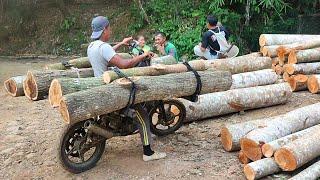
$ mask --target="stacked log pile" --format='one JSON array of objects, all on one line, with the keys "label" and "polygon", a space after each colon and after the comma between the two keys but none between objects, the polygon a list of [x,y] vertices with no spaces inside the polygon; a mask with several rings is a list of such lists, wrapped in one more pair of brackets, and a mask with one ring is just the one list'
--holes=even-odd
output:
[{"label": "stacked log pile", "polygon": [[296,35],[274,34],[262,34],[259,39],[259,43],[261,47],[261,53],[265,56],[272,57],[272,67],[279,75],[283,75],[283,79],[289,83],[293,91],[309,90],[311,92],[318,93],[311,89],[315,86],[317,86],[317,82],[313,80],[309,83],[310,88],[308,88],[308,79],[313,75],[319,74],[320,68],[320,35]]}]

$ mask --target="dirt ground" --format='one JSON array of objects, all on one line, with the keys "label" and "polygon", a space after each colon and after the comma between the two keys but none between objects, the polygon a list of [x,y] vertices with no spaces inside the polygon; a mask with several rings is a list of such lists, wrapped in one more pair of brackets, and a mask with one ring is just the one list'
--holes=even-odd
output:
[{"label": "dirt ground", "polygon": [[[44,65],[47,61],[36,61],[28,60],[18,61],[0,60],[0,82],[1,80],[0,102],[0,179],[197,179],[245,179],[242,170],[243,166],[239,163],[236,152],[232,153],[225,152],[222,148],[219,136],[220,128],[227,123],[233,123],[273,116],[290,111],[296,108],[319,102],[320,96],[311,94],[307,92],[294,93],[290,101],[285,105],[247,111],[243,115],[237,114],[228,115],[185,125],[174,134],[164,137],[154,137],[154,150],[165,151],[169,156],[165,159],[147,163],[142,161],[142,150],[139,135],[115,138],[107,141],[107,146],[104,154],[95,168],[81,174],[75,175],[63,170],[57,159],[57,144],[64,124],[57,110],[51,108],[47,100],[32,102],[23,97],[14,98],[6,94],[3,88],[2,82],[7,78],[13,75],[25,73],[27,69],[33,68],[38,68]],[[281,174],[268,177],[266,179],[285,179],[289,175]]]}]

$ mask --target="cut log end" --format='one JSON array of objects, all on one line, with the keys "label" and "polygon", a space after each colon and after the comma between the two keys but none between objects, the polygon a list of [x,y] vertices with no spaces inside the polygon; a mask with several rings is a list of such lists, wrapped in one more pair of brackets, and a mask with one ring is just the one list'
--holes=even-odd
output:
[{"label": "cut log end", "polygon": [[288,78],[287,82],[288,82],[292,90],[293,91],[297,91],[306,89],[307,82],[308,80],[308,76],[300,74],[299,75],[295,75]]},{"label": "cut log end", "polygon": [[282,75],[283,73],[283,67],[279,66],[281,65],[276,65],[275,67],[275,71],[278,75]]},{"label": "cut log end", "polygon": [[112,80],[111,76],[107,73],[104,73],[103,75],[103,79],[104,83],[109,84]]},{"label": "cut log end", "polygon": [[262,158],[262,154],[260,146],[261,145],[252,140],[247,138],[242,138],[240,142],[241,149],[244,153],[250,160],[255,161],[260,160]]},{"label": "cut log end", "polygon": [[250,180],[254,180],[256,176],[256,174],[254,170],[253,170],[251,166],[247,165],[245,165],[244,168],[244,173],[247,179]]},{"label": "cut log end", "polygon": [[12,79],[9,79],[4,82],[4,86],[8,94],[15,97],[16,95],[17,97],[17,86],[16,82]]},{"label": "cut log end", "polygon": [[283,76],[284,81],[288,82],[287,81],[289,80],[290,76],[286,71],[285,73],[284,71]]},{"label": "cut log end", "polygon": [[307,86],[308,88],[311,93],[315,93],[314,94],[319,92],[319,84],[317,79],[316,76],[312,76],[308,79]]},{"label": "cut log end", "polygon": [[51,83],[49,91],[49,102],[52,107],[58,107],[60,105],[60,101],[63,95],[62,92],[61,86],[58,80],[56,79],[54,79]]},{"label": "cut log end", "polygon": [[268,158],[273,156],[274,152],[274,151],[271,145],[267,144],[264,144],[261,149],[264,156]]},{"label": "cut log end", "polygon": [[221,130],[221,140],[223,147],[226,151],[232,151],[232,135],[226,127],[223,127]]},{"label": "cut log end", "polygon": [[264,56],[268,56],[268,48],[267,47],[263,47],[261,50],[261,51],[263,55]]},{"label": "cut log end", "polygon": [[59,110],[63,119],[65,123],[70,124],[70,118],[68,110],[67,103],[66,103],[64,98],[62,98],[61,97],[60,102]]},{"label": "cut log end", "polygon": [[266,39],[264,35],[260,35],[259,40],[259,45],[262,47],[266,45]]},{"label": "cut log end", "polygon": [[250,161],[248,157],[243,153],[244,152],[240,150],[240,151],[238,156],[240,163],[244,164],[248,164]]},{"label": "cut log end", "polygon": [[285,171],[292,171],[296,169],[297,167],[297,162],[294,156],[293,152],[292,152],[288,149],[284,148],[280,148],[282,149],[277,150],[275,154],[274,153],[275,160],[281,169]]},{"label": "cut log end", "polygon": [[284,71],[288,73],[290,75],[294,74],[295,69],[293,65],[291,64],[286,64],[284,68]]},{"label": "cut log end", "polygon": [[32,72],[28,72],[27,75],[27,76],[24,82],[23,83],[23,87],[26,98],[27,97],[31,100],[36,100],[37,98],[37,91],[38,91],[36,80],[35,80],[33,75]]},{"label": "cut log end", "polygon": [[288,63],[291,64],[296,64],[297,62],[296,51],[292,50],[289,54],[288,59]]},{"label": "cut log end", "polygon": [[279,60],[284,61],[285,60],[285,56],[287,53],[286,48],[282,46],[281,45],[278,49],[277,47],[277,53]]}]

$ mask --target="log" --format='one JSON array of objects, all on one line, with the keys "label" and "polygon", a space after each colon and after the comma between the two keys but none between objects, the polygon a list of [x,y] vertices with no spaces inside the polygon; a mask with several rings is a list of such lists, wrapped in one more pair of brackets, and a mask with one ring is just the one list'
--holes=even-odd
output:
[{"label": "log", "polygon": [[288,180],[316,180],[320,178],[320,161],[317,161],[317,162],[307,168],[298,174]]},{"label": "log", "polygon": [[207,61],[209,68],[213,68],[217,70],[229,71],[233,74],[255,71],[265,69],[270,69],[271,67],[272,61],[270,57],[253,57],[248,56],[242,57],[244,56],[240,56],[238,57],[225,59],[209,60]]},{"label": "log", "polygon": [[307,90],[307,86],[308,76],[300,74],[296,75],[294,75],[290,77],[289,77],[287,82],[288,82],[292,90],[292,91],[296,92],[297,91]]},{"label": "log", "polygon": [[266,46],[275,45],[279,45],[295,43],[301,41],[309,40],[311,39],[320,38],[320,35],[313,35],[295,34],[261,34],[259,38],[259,44],[261,47]]},{"label": "log", "polygon": [[[119,110],[127,106],[129,98],[131,86],[129,81],[124,78],[121,78],[110,84],[98,87],[65,95],[61,100],[59,109],[63,118],[66,123],[73,123],[100,115]],[[186,73],[170,74],[160,76],[134,77],[132,78],[138,89],[135,98],[135,103],[139,103],[148,101],[159,100],[170,98],[188,96],[192,95],[196,89],[196,78],[192,72],[184,72]],[[202,85],[201,93],[206,93],[229,90],[231,86],[232,80],[230,72],[224,71],[198,71],[201,77]]]},{"label": "log", "polygon": [[235,89],[223,92],[212,93],[199,96],[199,102],[192,102],[185,99],[179,99],[180,102],[183,103],[187,111],[186,118],[185,122],[189,122],[226,114],[243,111],[245,110],[271,106],[279,104],[283,104],[287,102],[291,95],[291,89],[287,83],[280,83],[282,84],[277,84],[239,89]]},{"label": "log", "polygon": [[279,58],[278,57],[274,57],[273,59],[272,57],[272,65],[275,66],[279,64]]},{"label": "log", "polygon": [[12,77],[6,80],[4,83],[5,90],[6,90],[8,94],[14,97],[22,96],[24,95],[23,86],[23,82],[26,77],[27,76],[14,76],[16,77]]},{"label": "log", "polygon": [[320,103],[310,105],[296,109],[285,114],[277,116],[271,120],[269,122],[266,127],[257,128],[249,133],[243,138],[240,141],[241,149],[246,155],[250,160],[255,161],[261,159],[262,157],[261,145],[275,140],[288,135],[302,130],[311,127],[320,123]]},{"label": "log", "polygon": [[320,92],[319,88],[320,86],[320,75],[313,75],[309,77],[307,83],[308,90],[312,93],[314,93],[315,94]]},{"label": "log", "polygon": [[172,56],[170,55],[166,55],[168,56],[164,56],[153,58],[151,59],[150,63],[151,65],[162,64],[168,65],[177,64],[177,60]]},{"label": "log", "polygon": [[280,65],[276,65],[275,70],[276,74],[281,75],[282,75],[284,71],[282,66]]},{"label": "log", "polygon": [[268,175],[269,175],[280,172],[281,170],[273,158],[267,158],[252,162],[244,166],[244,173],[247,179],[250,180],[259,179]]},{"label": "log", "polygon": [[320,38],[318,38],[314,39],[306,40],[291,44],[284,45],[280,45],[278,49],[277,50],[277,54],[279,58],[280,59],[284,60],[285,56],[289,54],[291,51],[302,50],[309,49],[313,48],[320,47]]},{"label": "log", "polygon": [[83,69],[79,69],[79,71],[78,72],[74,70],[58,70],[36,71],[28,71],[26,78],[23,83],[23,87],[25,95],[25,96],[31,100],[40,100],[46,98],[44,97],[48,95],[48,93],[50,86],[52,80],[56,78],[68,77],[72,77],[74,78],[78,77],[78,75],[81,77],[92,77],[93,75],[93,70],[90,68],[85,68]]},{"label": "log", "polygon": [[271,84],[274,84],[278,79],[278,75],[271,69],[263,69],[265,70],[260,70],[256,71],[243,73],[237,74],[232,75],[232,85],[230,89],[235,89],[251,87],[260,86]]},{"label": "log", "polygon": [[261,54],[262,52],[263,56],[274,57],[278,56],[277,55],[277,49],[280,47],[277,45],[273,45],[271,46],[266,46],[262,47],[261,51],[262,50]]},{"label": "log", "polygon": [[241,56],[243,57],[262,57],[262,53],[260,52],[252,52],[252,53]]},{"label": "log", "polygon": [[316,48],[312,49],[303,50],[295,51],[291,51],[289,54],[288,59],[288,63],[291,64],[301,63],[314,62],[320,61],[320,48]]},{"label": "log", "polygon": [[282,76],[283,76],[284,81],[287,82],[289,80],[290,76],[287,72],[284,72]]},{"label": "log", "polygon": [[103,79],[100,77],[93,77],[89,78],[60,78],[52,80],[49,90],[49,94],[48,96],[49,102],[52,107],[59,107],[62,96],[68,94],[88,89],[99,86],[104,85]]},{"label": "log", "polygon": [[275,160],[281,169],[285,171],[293,171],[310,161],[320,156],[320,143],[319,139],[320,133],[320,128],[318,128],[318,130],[312,134],[307,134],[292,142],[282,147],[275,152],[274,157],[275,155]]},{"label": "log", "polygon": [[[173,73],[187,72],[188,70],[186,66],[182,64],[167,65],[157,64],[158,65],[154,65],[146,67],[139,67],[127,69],[123,69],[121,70],[125,75],[130,76],[155,76]],[[189,63],[192,68],[197,71],[202,71],[206,68],[204,60],[193,60],[195,61],[190,61]],[[103,79],[105,83],[109,83],[115,80],[116,79],[121,78],[113,71],[106,71],[103,75]]]},{"label": "log", "polygon": [[[79,68],[90,68],[91,66],[90,62],[88,57],[82,57],[80,58],[72,59],[68,61],[67,62],[74,67]],[[45,66],[45,69],[50,70],[65,70],[70,68],[65,67],[62,63],[59,63],[49,64]],[[128,53],[116,53],[119,55],[123,58],[125,59],[129,59],[133,57],[133,56]]]},{"label": "log", "polygon": [[240,149],[239,153],[238,158],[241,164],[248,164],[250,161]]},{"label": "log", "polygon": [[273,156],[274,152],[281,148],[281,147],[290,143],[298,139],[303,136],[307,135],[308,134],[312,134],[316,131],[318,130],[320,125],[317,125],[306,129],[283,137],[265,144],[263,144],[262,148],[262,152],[264,156],[268,158]]},{"label": "log", "polygon": [[316,62],[314,63],[310,63],[292,64],[286,64],[284,67],[284,71],[288,73],[289,75],[300,74],[310,75],[315,74],[320,74],[320,62]]}]

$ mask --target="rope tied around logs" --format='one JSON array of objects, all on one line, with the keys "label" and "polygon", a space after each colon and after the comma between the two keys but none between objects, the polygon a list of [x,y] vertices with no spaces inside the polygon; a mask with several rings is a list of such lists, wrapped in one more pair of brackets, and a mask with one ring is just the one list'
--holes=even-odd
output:
[{"label": "rope tied around logs", "polygon": [[135,83],[127,76],[118,68],[117,67],[113,67],[112,69],[119,77],[127,79],[131,84],[130,94],[129,95],[129,99],[124,112],[125,112],[125,114],[131,117],[135,116],[134,115],[133,104],[134,106],[136,94],[138,88],[137,87]]},{"label": "rope tied around logs", "polygon": [[193,102],[197,102],[199,98],[197,97],[200,95],[202,87],[202,84],[201,77],[197,71],[192,68],[188,62],[183,62],[183,64],[187,67],[188,71],[194,72],[192,73],[195,75],[197,84],[196,87],[196,89],[193,95],[185,97],[184,98]]}]

